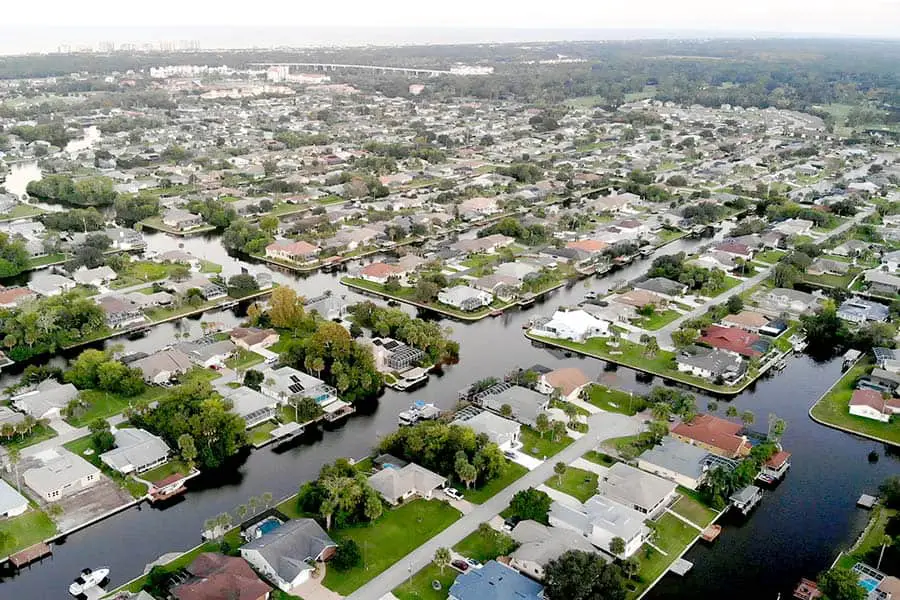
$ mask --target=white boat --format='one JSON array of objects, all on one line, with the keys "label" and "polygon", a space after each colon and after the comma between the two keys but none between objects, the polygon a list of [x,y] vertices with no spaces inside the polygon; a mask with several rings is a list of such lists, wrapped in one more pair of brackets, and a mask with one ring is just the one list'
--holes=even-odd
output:
[{"label": "white boat", "polygon": [[587,293],[586,291],[584,298],[587,300],[595,300],[598,296],[598,294],[594,291],[588,291]]},{"label": "white boat", "polygon": [[109,568],[104,567],[93,570],[89,568],[85,568],[69,587],[69,591],[71,595],[76,596],[82,595],[89,589],[99,586],[108,576],[110,571]]},{"label": "white boat", "polygon": [[398,422],[400,426],[409,426],[414,425],[420,421],[437,419],[440,416],[441,412],[433,403],[429,403],[419,400],[412,405],[409,410],[401,412],[398,416]]}]

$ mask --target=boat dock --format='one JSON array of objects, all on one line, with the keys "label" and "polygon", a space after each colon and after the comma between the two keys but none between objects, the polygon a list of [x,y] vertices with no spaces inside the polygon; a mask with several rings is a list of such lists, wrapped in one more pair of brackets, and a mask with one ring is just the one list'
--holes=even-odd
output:
[{"label": "boat dock", "polygon": [[268,440],[258,444],[254,444],[254,448],[258,449],[273,443],[286,441],[303,433],[304,427],[296,422],[290,421],[290,422],[279,425],[269,433],[270,437]]},{"label": "boat dock", "polygon": [[799,600],[814,600],[821,597],[822,593],[818,588],[817,584],[813,581],[803,578],[794,590],[793,593],[793,597]]},{"label": "boat dock", "polygon": [[719,524],[713,524],[704,529],[701,535],[702,539],[707,542],[712,542],[716,540],[719,536],[721,534],[722,528]]},{"label": "boat dock", "polygon": [[761,489],[753,485],[749,485],[744,488],[734,493],[730,498],[733,507],[740,511],[744,516],[748,515],[761,501],[763,494]]},{"label": "boat dock", "polygon": [[678,558],[670,567],[669,570],[673,573],[682,576],[688,573],[694,564],[682,558]]},{"label": "boat dock", "polygon": [[877,498],[873,496],[866,494],[862,494],[857,501],[857,506],[868,509],[872,509],[877,502]]},{"label": "boat dock", "polygon": [[52,554],[52,549],[47,543],[41,542],[12,555],[9,557],[9,561],[15,569],[19,569]]}]

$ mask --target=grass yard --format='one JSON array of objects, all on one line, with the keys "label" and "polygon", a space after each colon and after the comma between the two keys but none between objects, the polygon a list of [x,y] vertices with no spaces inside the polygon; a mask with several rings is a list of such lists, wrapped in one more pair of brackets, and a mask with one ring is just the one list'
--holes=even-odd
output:
[{"label": "grass yard", "polygon": [[163,280],[169,277],[171,273],[181,266],[173,263],[160,263],[148,261],[131,261],[122,270],[117,273],[117,278],[109,284],[111,289],[118,289],[128,287],[140,284]]},{"label": "grass yard", "polygon": [[467,490],[463,487],[458,488],[464,495],[466,500],[474,504],[481,504],[521,477],[529,471],[521,465],[507,460],[504,469],[500,475],[479,488],[475,489]]},{"label": "grass yard", "polygon": [[597,493],[598,475],[592,472],[569,466],[564,474],[561,478],[554,474],[554,475],[544,483],[550,487],[564,493],[576,498],[583,503]]},{"label": "grass yard", "polygon": [[401,558],[449,526],[460,517],[460,513],[445,502],[418,499],[394,509],[387,510],[376,522],[342,529],[335,529],[328,533],[339,543],[343,540],[353,539],[367,555],[368,569],[361,565],[343,572],[329,567],[323,583],[327,588],[343,595],[348,595],[395,563]]},{"label": "grass yard", "polygon": [[604,441],[604,445],[614,448],[618,451],[622,451],[633,444],[633,443],[639,439],[640,435],[625,436],[616,438],[611,438]]},{"label": "grass yard", "polygon": [[803,274],[802,281],[807,283],[826,287],[847,289],[850,284],[859,273],[861,269],[851,268],[847,274],[841,275],[824,274],[820,275]]},{"label": "grass yard", "polygon": [[168,393],[168,389],[158,386],[148,386],[142,394],[128,399],[118,394],[94,389],[80,391],[80,397],[87,403],[87,408],[83,414],[65,420],[71,425],[75,427],[87,426],[93,421],[99,418],[106,418],[121,413],[131,404],[145,400],[149,402],[156,401]]},{"label": "grass yard", "polygon": [[222,266],[214,262],[205,260],[201,260],[200,265],[200,272],[208,274],[218,274],[222,272]]},{"label": "grass yard", "polygon": [[233,356],[225,361],[225,365],[229,368],[235,370],[245,370],[261,363],[264,361],[264,357],[252,351],[241,348],[237,348]]},{"label": "grass yard", "polygon": [[55,253],[44,256],[29,259],[28,264],[28,269],[33,269],[53,264],[65,262],[68,256],[64,253]]},{"label": "grass yard", "polygon": [[201,312],[212,308],[228,300],[227,297],[220,298],[195,305],[186,304],[181,306],[167,308],[159,307],[145,310],[144,314],[154,323],[191,313]]},{"label": "grass yard", "polygon": [[532,428],[527,426],[522,426],[520,433],[520,440],[522,444],[521,451],[536,458],[542,459],[551,457],[572,443],[573,439],[567,436],[558,441],[554,441],[551,432],[546,432],[543,437],[536,431]]},{"label": "grass yard", "polygon": [[4,557],[52,537],[57,531],[56,525],[45,512],[31,509],[21,515],[0,521],[0,557]]},{"label": "grass yard", "polygon": [[16,204],[9,212],[0,214],[0,221],[6,221],[25,218],[32,217],[44,214],[46,211],[38,207],[27,204]]},{"label": "grass yard", "polygon": [[886,525],[890,519],[896,515],[897,511],[885,507],[879,504],[874,507],[864,535],[853,548],[842,554],[838,564],[846,568],[850,568],[858,562],[865,562],[868,554],[875,550],[879,549],[884,538]]},{"label": "grass yard", "polygon": [[484,563],[513,552],[518,545],[513,538],[505,533],[497,531],[489,527],[482,531],[482,527],[470,534],[453,547],[455,551],[468,558]]},{"label": "grass yard", "polygon": [[672,508],[673,511],[700,526],[705,527],[715,519],[717,512],[702,504],[697,493],[679,486],[678,491],[682,495]]},{"label": "grass yard", "polygon": [[584,454],[583,458],[589,461],[602,466],[609,467],[614,465],[618,460],[606,454],[592,450]]},{"label": "grass yard", "polygon": [[637,326],[649,331],[654,331],[660,329],[680,317],[681,313],[671,309],[660,312],[656,312],[648,317],[641,317],[636,320],[634,324]]},{"label": "grass yard", "polygon": [[[394,589],[392,593],[399,600],[445,600],[448,596],[449,589],[453,584],[459,572],[449,566],[445,567],[442,573],[440,568],[433,563],[429,563],[401,585]],[[440,590],[435,590],[432,586],[433,581],[440,581]]]},{"label": "grass yard", "polygon": [[155,468],[140,474],[141,479],[152,482],[160,481],[172,475],[176,474],[188,475],[189,471],[186,465],[179,460],[173,459]]},{"label": "grass yard", "polygon": [[754,260],[764,263],[771,264],[777,263],[780,259],[786,255],[786,251],[770,249],[755,255]]},{"label": "grass yard", "polygon": [[666,513],[655,524],[657,535],[654,545],[664,551],[665,555],[646,544],[635,556],[639,559],[640,567],[636,578],[637,590],[629,593],[628,598],[635,598],[639,596],[653,583],[699,534],[698,530],[684,523],[672,515]]},{"label": "grass yard", "polygon": [[711,292],[709,297],[713,298],[723,294],[742,283],[742,280],[730,276],[726,276],[724,281],[722,285]]},{"label": "grass yard", "polygon": [[[121,487],[127,491],[135,498],[141,498],[145,496],[148,490],[146,485],[136,480],[130,476],[124,476],[118,472],[112,469],[102,462],[99,455],[93,449],[91,434],[63,444],[63,447],[100,469],[108,477],[114,481]],[[86,453],[89,449],[90,453]]]},{"label": "grass yard", "polygon": [[813,406],[811,413],[814,418],[827,424],[850,430],[860,435],[887,440],[895,444],[900,443],[900,423],[884,423],[861,417],[850,415],[848,410],[855,383],[859,378],[871,371],[873,364],[867,359],[848,370],[833,388]]},{"label": "grass yard", "polygon": [[630,416],[636,414],[634,407],[633,394],[624,391],[612,389],[598,384],[593,384],[590,389],[588,401],[595,406],[605,411],[625,414]]},{"label": "grass yard", "polygon": [[277,424],[271,421],[266,421],[248,430],[248,438],[250,443],[254,445],[260,445],[268,442],[271,438],[271,433],[277,426]]},{"label": "grass yard", "polygon": [[357,278],[346,277],[341,279],[341,283],[350,287],[355,287],[375,293],[387,298],[424,307],[455,317],[470,321],[478,320],[485,317],[492,311],[496,309],[504,309],[512,305],[512,302],[507,303],[495,301],[489,306],[472,311],[462,311],[436,301],[426,303],[416,300],[414,288],[403,288],[388,294],[381,285]]},{"label": "grass yard", "polygon": [[14,448],[20,450],[27,447],[56,437],[58,433],[50,427],[37,423],[29,434],[22,436],[17,435],[11,439],[3,438],[0,442],[0,446],[9,449]]}]

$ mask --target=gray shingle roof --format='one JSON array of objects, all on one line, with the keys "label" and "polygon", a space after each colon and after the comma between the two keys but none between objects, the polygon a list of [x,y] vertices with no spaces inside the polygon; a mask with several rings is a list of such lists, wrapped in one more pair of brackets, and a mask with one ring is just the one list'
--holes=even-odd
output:
[{"label": "gray shingle roof", "polygon": [[257,551],[284,581],[293,581],[302,571],[312,569],[311,563],[319,559],[326,548],[338,546],[313,519],[306,518],[289,521],[277,528],[246,544],[243,549]]}]

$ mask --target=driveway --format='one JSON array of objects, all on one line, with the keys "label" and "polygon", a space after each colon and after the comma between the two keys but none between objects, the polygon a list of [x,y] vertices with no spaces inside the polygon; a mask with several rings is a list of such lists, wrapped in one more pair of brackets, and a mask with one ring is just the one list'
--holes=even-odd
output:
[{"label": "driveway", "polygon": [[549,460],[544,462],[482,504],[475,507],[473,511],[403,558],[349,596],[348,600],[368,600],[380,598],[404,582],[409,574],[409,570],[416,572],[430,563],[437,548],[442,547],[451,548],[476,529],[480,523],[489,521],[508,506],[514,494],[530,487],[537,487],[554,475],[552,466],[559,461],[569,464],[596,446],[603,440],[638,433],[642,427],[640,421],[620,414],[603,413],[591,416],[588,420],[590,433],[576,441]]}]

